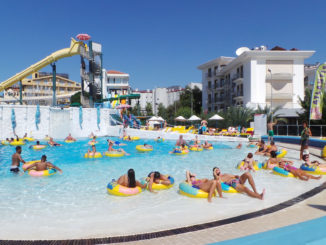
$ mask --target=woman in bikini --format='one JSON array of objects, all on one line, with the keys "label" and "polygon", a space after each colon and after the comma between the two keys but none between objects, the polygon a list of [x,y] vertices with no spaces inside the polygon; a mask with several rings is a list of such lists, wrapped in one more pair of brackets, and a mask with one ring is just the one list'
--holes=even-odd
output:
[{"label": "woman in bikini", "polygon": [[317,180],[321,178],[322,177],[321,175],[317,177],[314,176],[305,172],[304,171],[293,166],[289,163],[280,162],[279,165],[279,167],[291,173],[296,177],[297,177],[301,180],[308,181],[310,179],[315,179]]}]

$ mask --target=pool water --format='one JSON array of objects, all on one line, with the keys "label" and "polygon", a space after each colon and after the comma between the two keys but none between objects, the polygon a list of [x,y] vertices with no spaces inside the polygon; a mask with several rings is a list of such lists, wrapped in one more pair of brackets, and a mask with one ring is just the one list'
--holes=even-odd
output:
[{"label": "pool water", "polygon": [[[40,159],[42,154],[48,155],[48,160],[62,169],[63,173],[48,177],[35,178],[27,174],[15,175],[9,172],[11,157],[15,147],[7,146],[0,147],[0,228],[0,239],[61,239],[84,238],[137,234],[181,227],[225,218],[265,208],[294,197],[321,184],[323,180],[313,180],[306,182],[291,178],[285,178],[271,174],[270,171],[261,170],[253,174],[259,192],[266,188],[266,196],[264,202],[241,194],[224,194],[225,198],[214,198],[213,202],[209,203],[204,199],[193,199],[178,194],[178,184],[185,179],[185,171],[189,169],[200,178],[212,178],[212,170],[213,166],[219,166],[222,172],[241,174],[240,170],[235,169],[236,164],[245,157],[248,152],[253,152],[252,148],[243,147],[241,150],[235,149],[236,142],[213,143],[214,147],[213,151],[192,152],[184,156],[175,156],[168,153],[173,147],[176,141],[166,141],[162,143],[158,143],[153,140],[141,140],[127,143],[123,148],[132,155],[119,158],[104,157],[97,159],[86,159],[82,156],[90,147],[87,143],[90,139],[80,139],[76,142],[71,144],[65,144],[61,147],[48,147],[40,152],[28,148],[29,144],[23,146],[22,156],[24,160],[31,160]],[[155,170],[174,176],[176,184],[173,188],[154,194],[147,191],[132,197],[117,197],[108,194],[106,188],[108,182],[126,173],[129,168],[133,168],[138,179],[145,176],[150,172]],[[145,143],[152,144],[154,148],[152,152],[140,153],[135,149],[136,145]],[[106,138],[98,138],[97,150],[103,153],[107,149]],[[298,153],[290,150],[288,154],[289,158],[297,158]],[[255,157],[261,162],[265,157]]]}]

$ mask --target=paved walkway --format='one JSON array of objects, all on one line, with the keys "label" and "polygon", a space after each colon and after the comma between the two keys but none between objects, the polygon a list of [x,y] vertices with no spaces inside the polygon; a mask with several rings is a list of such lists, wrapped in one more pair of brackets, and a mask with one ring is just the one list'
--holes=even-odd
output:
[{"label": "paved walkway", "polygon": [[[326,190],[324,190],[316,195],[292,206],[273,213],[250,219],[208,229],[164,237],[138,241],[133,241],[132,244],[152,244],[188,244],[197,245],[217,242],[246,236],[294,224],[321,217],[326,215]],[[292,144],[277,143],[278,146],[298,150],[300,146]],[[320,150],[315,148],[310,148],[310,153],[316,156],[320,156]]]}]

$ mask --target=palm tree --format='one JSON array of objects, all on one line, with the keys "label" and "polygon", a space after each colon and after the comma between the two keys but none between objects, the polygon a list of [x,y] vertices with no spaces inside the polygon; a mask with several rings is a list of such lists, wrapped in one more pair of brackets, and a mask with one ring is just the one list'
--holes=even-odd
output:
[{"label": "palm tree", "polygon": [[233,126],[248,126],[250,121],[252,121],[254,113],[253,109],[244,107],[236,106],[232,106],[234,107],[228,107],[226,111],[221,113],[221,115],[224,119],[219,122],[219,126],[220,125],[224,127]]},{"label": "palm tree", "polygon": [[261,107],[259,104],[258,107],[255,111],[255,113],[260,114],[266,114],[267,116],[267,122],[271,122],[273,115],[273,118],[277,118],[277,121],[280,122],[287,123],[287,119],[285,118],[279,117],[283,115],[277,112],[281,109],[281,106],[274,107],[272,111],[271,108],[269,106],[265,105],[265,107]]}]

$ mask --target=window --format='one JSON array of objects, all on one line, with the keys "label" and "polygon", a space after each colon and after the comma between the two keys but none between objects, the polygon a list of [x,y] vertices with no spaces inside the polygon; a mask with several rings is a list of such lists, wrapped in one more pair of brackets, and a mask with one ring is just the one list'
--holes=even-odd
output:
[{"label": "window", "polygon": [[214,88],[216,89],[218,86],[218,80],[215,80],[214,83]]},{"label": "window", "polygon": [[209,81],[208,84],[208,89],[211,89],[211,81]]},{"label": "window", "polygon": [[214,75],[216,76],[218,72],[218,66],[215,66],[214,69]]},{"label": "window", "polygon": [[218,109],[216,105],[214,108],[214,111],[218,111],[216,110]]},{"label": "window", "polygon": [[216,92],[214,96],[214,101],[217,102],[218,100],[218,94]]},{"label": "window", "polygon": [[210,93],[208,96],[208,102],[209,104],[212,103],[212,97]]},{"label": "window", "polygon": [[211,77],[211,68],[209,68],[208,71],[208,77]]},{"label": "window", "polygon": [[211,112],[211,107],[208,107],[208,112]]}]

